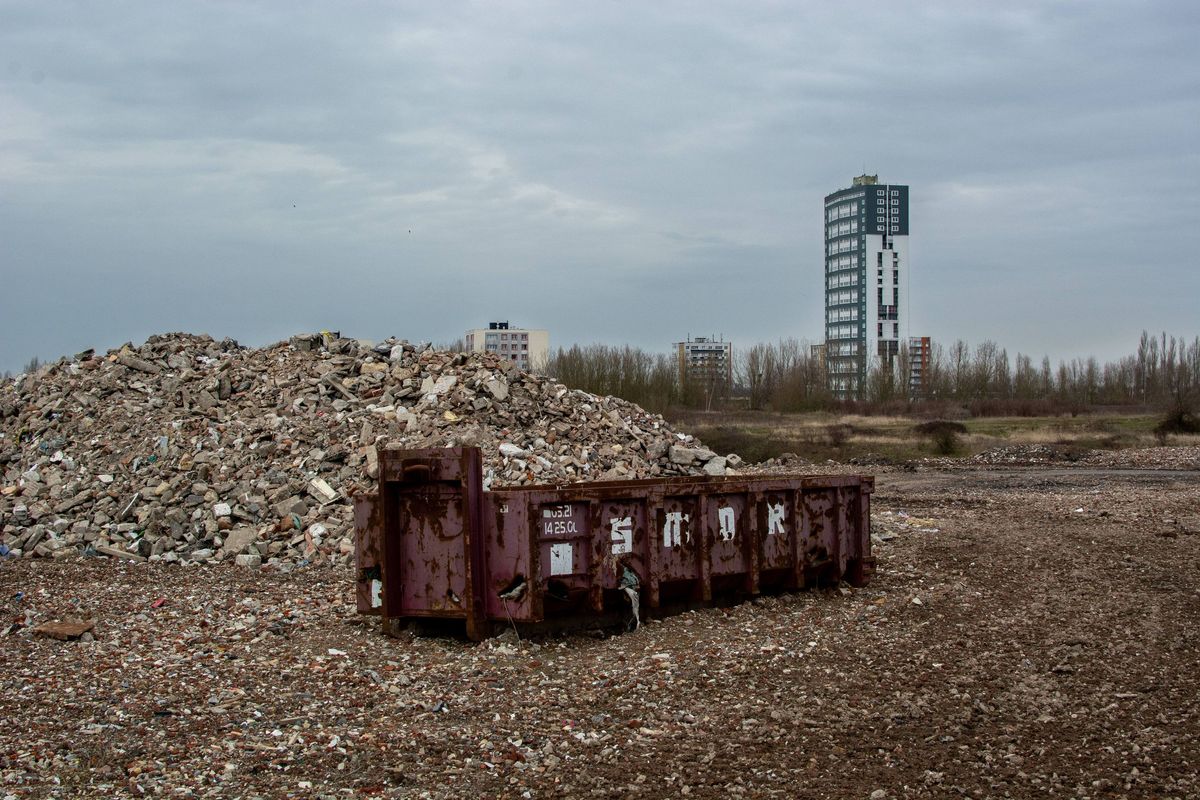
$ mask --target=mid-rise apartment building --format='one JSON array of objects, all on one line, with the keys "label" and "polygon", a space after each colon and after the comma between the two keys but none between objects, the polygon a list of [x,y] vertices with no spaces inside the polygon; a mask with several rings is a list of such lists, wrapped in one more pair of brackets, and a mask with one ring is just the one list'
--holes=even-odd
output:
[{"label": "mid-rise apartment building", "polygon": [[508,321],[502,322],[490,322],[488,328],[467,330],[464,337],[464,347],[469,352],[493,352],[516,363],[521,369],[542,368],[545,364],[549,354],[548,331],[543,329],[532,329],[512,328]]},{"label": "mid-rise apartment building", "polygon": [[880,184],[876,175],[862,175],[853,179],[851,187],[835,191],[824,198],[825,236],[825,358],[827,385],[834,397],[853,400],[862,396],[868,370],[877,358],[890,366],[900,351],[901,328],[907,325],[908,247],[909,222],[908,185]]},{"label": "mid-rise apartment building", "polygon": [[706,388],[717,388],[720,394],[726,394],[732,383],[732,344],[721,339],[710,337],[693,337],[689,335],[686,340],[675,344],[679,368],[679,375],[681,384],[693,383]]}]

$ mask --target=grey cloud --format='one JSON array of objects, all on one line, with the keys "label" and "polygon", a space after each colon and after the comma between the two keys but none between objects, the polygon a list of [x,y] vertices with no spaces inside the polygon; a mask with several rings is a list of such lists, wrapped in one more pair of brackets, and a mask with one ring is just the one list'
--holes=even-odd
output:
[{"label": "grey cloud", "polygon": [[688,332],[722,333],[737,341],[821,333],[821,199],[863,169],[913,186],[914,330],[943,340],[991,338],[1033,354],[1112,356],[1127,349],[1143,326],[1193,334],[1200,281],[1183,234],[1200,214],[1196,190],[1200,13],[1192,3],[930,3],[847,8],[822,4],[278,4],[9,2],[0,29],[0,280],[0,368],[181,327],[262,343],[305,328],[336,327],[368,337],[452,338],[493,316],[550,328],[553,342],[626,341],[659,350]]}]

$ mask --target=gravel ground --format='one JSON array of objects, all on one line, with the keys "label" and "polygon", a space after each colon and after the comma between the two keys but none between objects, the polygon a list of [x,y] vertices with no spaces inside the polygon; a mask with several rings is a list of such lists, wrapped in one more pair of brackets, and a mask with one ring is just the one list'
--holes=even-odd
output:
[{"label": "gravel ground", "polygon": [[598,632],[520,642],[510,635],[478,646],[451,638],[386,638],[352,610],[352,574],[345,568],[316,568],[281,574],[214,565],[125,564],[103,559],[13,560],[0,563],[0,608],[5,623],[95,619],[90,642],[35,637],[28,626],[0,637],[0,797],[166,796],[171,797],[953,797],[1200,797],[1200,473],[1056,468],[879,474],[874,510],[879,571],[869,587],[792,595],[654,621],[632,634],[611,637]]}]

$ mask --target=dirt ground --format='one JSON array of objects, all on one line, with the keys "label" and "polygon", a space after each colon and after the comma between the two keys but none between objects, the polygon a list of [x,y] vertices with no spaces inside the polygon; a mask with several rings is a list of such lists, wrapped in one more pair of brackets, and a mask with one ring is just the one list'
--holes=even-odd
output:
[{"label": "dirt ground", "polygon": [[4,625],[78,617],[97,621],[91,642],[35,638],[26,627],[0,637],[0,798],[125,796],[208,797],[694,797],[698,798],[1071,797],[1200,797],[1200,472],[1025,468],[880,473],[873,505],[879,572],[868,587],[797,594],[666,618],[625,636],[584,633],[519,643],[512,635],[477,646],[451,638],[386,638],[353,611],[351,572],[307,569],[286,574],[213,566],[128,565],[103,559],[0,562],[0,607]]}]

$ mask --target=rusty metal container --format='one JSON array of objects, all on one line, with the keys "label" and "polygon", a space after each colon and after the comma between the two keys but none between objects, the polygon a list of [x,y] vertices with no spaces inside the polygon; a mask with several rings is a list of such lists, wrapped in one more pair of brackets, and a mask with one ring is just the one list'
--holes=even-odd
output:
[{"label": "rusty metal container", "polygon": [[501,625],[528,628],[596,622],[636,621],[641,614],[651,615],[842,580],[861,586],[872,574],[869,503],[874,478],[859,476],[743,476],[590,483],[483,490],[481,454],[476,448],[379,451],[379,493],[355,497],[358,611],[384,617],[384,629],[392,634],[411,619],[461,619],[471,640],[487,638]]}]

